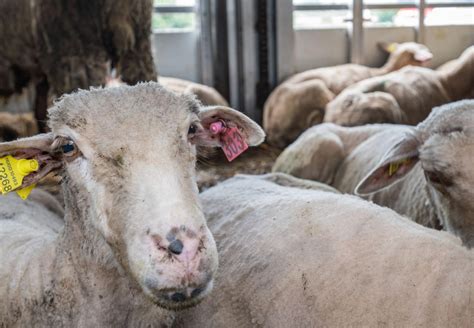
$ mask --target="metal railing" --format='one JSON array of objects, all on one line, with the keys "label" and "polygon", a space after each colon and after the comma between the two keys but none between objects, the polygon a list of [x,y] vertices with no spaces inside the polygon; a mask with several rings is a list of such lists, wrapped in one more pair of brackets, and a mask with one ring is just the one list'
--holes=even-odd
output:
[{"label": "metal railing", "polygon": [[[311,11],[334,10],[348,10],[353,6],[349,4],[302,4],[298,5],[293,5],[293,11]],[[407,2],[391,3],[374,3],[364,4],[364,9],[391,9],[412,8],[416,8],[419,6],[419,2],[415,1],[405,1]],[[445,7],[474,7],[474,0],[465,0],[467,1],[447,2],[440,1],[430,2],[425,2],[425,7],[436,8]]]},{"label": "metal railing", "polygon": [[416,41],[423,44],[425,40],[425,8],[432,8],[467,7],[474,7],[474,0],[469,0],[452,2],[446,1],[428,1],[424,0],[412,1],[406,1],[398,3],[374,3],[364,4],[364,0],[352,0],[352,4],[307,4],[293,5],[293,11],[315,11],[338,10],[352,10],[352,18],[346,21],[352,22],[350,31],[351,39],[351,62],[356,63],[361,63],[363,56],[363,42],[364,26],[363,9],[390,9],[417,8],[419,12],[416,28]]},{"label": "metal railing", "polygon": [[167,13],[192,13],[197,12],[197,10],[196,6],[188,6],[168,5],[157,5],[155,6],[154,7],[154,12],[162,14]]}]

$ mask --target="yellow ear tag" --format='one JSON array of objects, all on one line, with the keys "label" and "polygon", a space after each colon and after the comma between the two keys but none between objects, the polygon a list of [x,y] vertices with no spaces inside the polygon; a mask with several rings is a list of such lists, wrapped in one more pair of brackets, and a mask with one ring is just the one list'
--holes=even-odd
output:
[{"label": "yellow ear tag", "polygon": [[22,199],[26,199],[32,190],[35,186],[34,185],[24,188],[20,190],[17,190],[22,185],[24,177],[34,172],[38,171],[39,167],[38,161],[31,159],[22,159],[18,160],[13,157],[9,155],[0,159],[0,193],[4,195],[12,191],[16,190],[18,194]]},{"label": "yellow ear tag", "polygon": [[388,45],[386,49],[389,53],[391,53],[395,51],[397,47],[397,44],[396,43],[392,43]]},{"label": "yellow ear tag", "polygon": [[411,159],[407,158],[409,159],[404,159],[400,161],[391,163],[389,165],[389,169],[388,171],[389,177],[393,176],[403,164],[404,165],[411,163]]}]

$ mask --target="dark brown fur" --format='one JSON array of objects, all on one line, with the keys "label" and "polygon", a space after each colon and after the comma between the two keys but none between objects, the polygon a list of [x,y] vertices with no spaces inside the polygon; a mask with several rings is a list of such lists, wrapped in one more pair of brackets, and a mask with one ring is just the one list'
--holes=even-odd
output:
[{"label": "dark brown fur", "polygon": [[[46,92],[50,91],[57,96],[81,88],[105,85],[109,62],[115,67],[125,82],[132,84],[142,81],[157,80],[157,75],[153,63],[150,40],[152,11],[153,7],[152,0],[98,0],[94,1],[78,0],[5,0],[0,3],[0,95],[9,95],[18,92],[29,83],[46,83]],[[45,108],[37,104],[36,112],[38,119],[45,119]],[[36,97],[44,97],[44,92]]]}]

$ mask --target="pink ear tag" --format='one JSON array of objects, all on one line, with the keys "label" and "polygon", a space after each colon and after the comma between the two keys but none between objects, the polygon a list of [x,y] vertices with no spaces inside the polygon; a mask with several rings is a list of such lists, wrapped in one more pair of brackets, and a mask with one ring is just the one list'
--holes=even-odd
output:
[{"label": "pink ear tag", "polygon": [[236,158],[248,149],[248,145],[240,132],[237,127],[227,128],[224,122],[220,121],[216,121],[211,124],[209,128],[212,134],[221,134],[221,138],[222,148],[229,162],[230,162]]}]

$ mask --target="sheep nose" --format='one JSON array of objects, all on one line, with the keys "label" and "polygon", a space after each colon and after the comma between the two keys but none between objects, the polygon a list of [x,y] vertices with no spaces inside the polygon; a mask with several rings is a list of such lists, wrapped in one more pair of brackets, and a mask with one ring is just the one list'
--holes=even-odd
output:
[{"label": "sheep nose", "polygon": [[168,250],[172,253],[178,255],[182,253],[184,245],[183,244],[181,240],[177,239],[176,239],[170,243],[168,247]]}]

